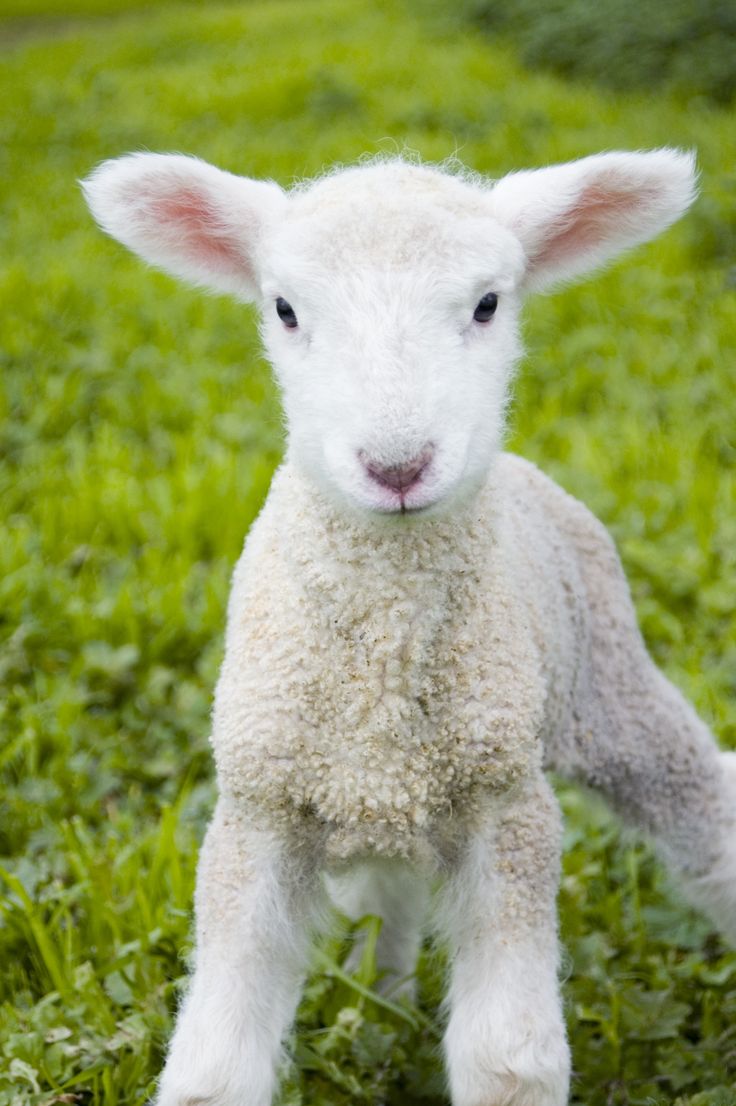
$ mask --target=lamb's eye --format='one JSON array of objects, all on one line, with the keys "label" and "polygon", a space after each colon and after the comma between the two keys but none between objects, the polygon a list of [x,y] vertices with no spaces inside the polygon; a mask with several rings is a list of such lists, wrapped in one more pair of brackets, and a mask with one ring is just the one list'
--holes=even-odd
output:
[{"label": "lamb's eye", "polygon": [[475,309],[473,317],[475,321],[483,323],[489,321],[494,314],[498,304],[498,298],[497,294],[490,292],[483,296],[478,303]]},{"label": "lamb's eye", "polygon": [[293,329],[298,326],[298,321],[295,312],[289,303],[281,297],[278,297],[276,301],[276,309],[279,317],[287,328]]}]

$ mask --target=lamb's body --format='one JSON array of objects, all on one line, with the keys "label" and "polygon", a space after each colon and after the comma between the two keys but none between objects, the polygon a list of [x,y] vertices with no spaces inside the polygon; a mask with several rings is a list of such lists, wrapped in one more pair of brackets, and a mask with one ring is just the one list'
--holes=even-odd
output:
[{"label": "lamb's body", "polygon": [[352,169],[285,196],[276,186],[229,176],[190,159],[140,155],[104,166],[86,187],[102,225],[146,257],[180,275],[262,300],[265,338],[283,389],[289,427],[289,449],[235,573],[213,733],[221,796],[203,848],[197,879],[197,963],[159,1088],[158,1106],[268,1106],[274,1088],[282,1036],[294,1012],[325,872],[334,896],[348,913],[384,916],[377,954],[391,984],[412,973],[431,877],[443,877],[435,913],[453,949],[446,1048],[453,1106],[562,1106],[567,1096],[569,1059],[558,991],[555,901],[559,867],[560,818],[544,767],[598,788],[627,820],[648,833],[693,900],[736,938],[736,769],[686,702],[650,661],[637,627],[629,594],[612,542],[591,514],[524,460],[499,453],[507,384],[520,348],[516,321],[521,292],[575,274],[670,225],[693,197],[693,165],[687,156],[661,151],[642,155],[614,154],[504,179],[492,186],[398,161]]},{"label": "lamb's body", "polygon": [[[673,855],[695,872],[708,870],[713,858],[699,839],[714,804],[724,804],[720,758],[707,730],[653,665],[640,637],[626,584],[610,536],[590,512],[526,461],[505,453],[497,458],[482,493],[448,520],[426,519],[407,528],[390,519],[377,534],[375,524],[342,512],[288,464],[279,471],[235,572],[229,610],[226,653],[215,701],[213,740],[221,792],[245,804],[254,820],[304,841],[329,865],[377,856],[418,861],[431,872],[451,865],[487,804],[548,766],[600,789],[643,828],[666,836]],[[732,832],[736,840],[736,810],[730,795]]]}]

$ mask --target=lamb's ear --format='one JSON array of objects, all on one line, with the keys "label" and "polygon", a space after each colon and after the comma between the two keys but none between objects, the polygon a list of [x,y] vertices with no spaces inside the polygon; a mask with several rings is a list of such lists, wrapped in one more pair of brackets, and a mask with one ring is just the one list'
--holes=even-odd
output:
[{"label": "lamb's ear", "polygon": [[246,300],[258,295],[258,266],[259,246],[264,230],[278,219],[287,201],[284,192],[273,182],[258,181],[230,174],[194,157],[140,153],[102,163],[82,184],[84,195],[97,222],[106,231],[151,264],[192,283],[218,291],[233,293]]},{"label": "lamb's ear", "polygon": [[493,215],[519,238],[527,256],[525,287],[535,290],[575,277],[610,260],[620,252],[654,237],[684,213],[696,194],[696,174],[693,154],[670,149],[638,153],[611,152],[540,170],[515,172],[499,180],[489,193]]}]

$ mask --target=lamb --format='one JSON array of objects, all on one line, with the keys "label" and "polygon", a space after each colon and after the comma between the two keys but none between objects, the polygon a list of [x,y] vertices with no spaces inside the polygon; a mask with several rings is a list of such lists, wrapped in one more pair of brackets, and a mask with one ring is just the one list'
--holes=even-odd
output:
[{"label": "lamb", "polygon": [[188,281],[261,304],[265,342],[281,387],[288,426],[287,453],[236,568],[228,612],[225,658],[216,691],[212,735],[220,795],[199,861],[196,897],[197,961],[159,1085],[157,1106],[268,1106],[275,1092],[282,1039],[293,1017],[310,945],[327,893],[352,916],[382,915],[378,956],[388,984],[410,977],[427,913],[446,937],[452,951],[445,1050],[453,1106],[560,1106],[568,1095],[569,1055],[561,1011],[555,899],[559,873],[560,815],[544,769],[597,788],[627,822],[648,835],[689,896],[732,940],[736,938],[736,756],[719,751],[709,731],[647,655],[615,549],[599,521],[528,462],[502,452],[506,396],[519,351],[518,314],[525,294],[580,275],[665,229],[686,210],[695,192],[693,157],[664,148],[647,153],[609,153],[489,181],[455,167],[431,167],[400,158],[370,160],[284,192],[276,184],[233,176],[189,156],[134,154],[104,164],[83,184],[86,198],[101,227],[152,264]]}]

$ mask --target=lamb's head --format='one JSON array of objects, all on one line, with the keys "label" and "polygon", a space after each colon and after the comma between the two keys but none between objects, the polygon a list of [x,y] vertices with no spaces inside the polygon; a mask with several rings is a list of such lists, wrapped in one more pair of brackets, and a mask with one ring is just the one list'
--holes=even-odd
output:
[{"label": "lamb's head", "polygon": [[338,171],[285,194],[276,184],[233,176],[191,157],[139,154],[104,163],[84,184],[85,194],[99,225],[150,262],[192,282],[260,303],[264,340],[283,391],[291,460],[327,491],[361,511],[408,515],[441,508],[481,486],[502,438],[507,387],[520,350],[517,320],[522,294],[576,276],[663,230],[685,210],[694,195],[693,157],[670,149],[647,153],[609,153],[546,169],[511,174],[496,182],[398,160],[377,161]]}]

